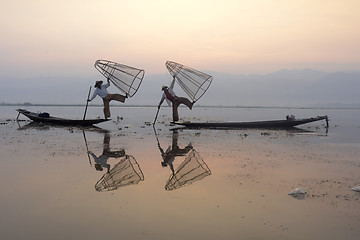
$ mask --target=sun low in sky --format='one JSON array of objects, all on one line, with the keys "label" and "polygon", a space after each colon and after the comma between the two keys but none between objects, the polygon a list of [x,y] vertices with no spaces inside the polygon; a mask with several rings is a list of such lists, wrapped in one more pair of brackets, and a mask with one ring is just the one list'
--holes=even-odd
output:
[{"label": "sun low in sky", "polygon": [[360,71],[360,0],[205,0],[175,0],[99,0],[14,0],[2,2],[0,12],[1,29],[0,48],[0,80],[11,77],[68,76],[87,76],[96,74],[93,64],[98,59],[106,59],[144,69],[149,74],[167,72],[164,63],[168,60],[176,61],[198,69],[237,74],[267,73],[283,69],[312,68],[325,71],[349,70]]}]

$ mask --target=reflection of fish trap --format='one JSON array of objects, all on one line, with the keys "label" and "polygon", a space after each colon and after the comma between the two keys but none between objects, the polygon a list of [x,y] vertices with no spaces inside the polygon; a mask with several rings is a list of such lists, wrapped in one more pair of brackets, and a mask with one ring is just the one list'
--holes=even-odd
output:
[{"label": "reflection of fish trap", "polygon": [[192,149],[173,175],[171,175],[165,187],[166,190],[174,190],[186,185],[192,184],[193,182],[201,180],[207,176],[211,175],[211,171],[207,165],[196,151]]},{"label": "reflection of fish trap", "polygon": [[141,170],[139,165],[136,161],[134,157],[127,154],[123,159],[114,166],[108,173],[104,174],[100,180],[96,183],[95,188],[98,191],[109,191],[117,189],[125,186],[134,184],[138,184],[139,182],[144,180],[144,176]]}]

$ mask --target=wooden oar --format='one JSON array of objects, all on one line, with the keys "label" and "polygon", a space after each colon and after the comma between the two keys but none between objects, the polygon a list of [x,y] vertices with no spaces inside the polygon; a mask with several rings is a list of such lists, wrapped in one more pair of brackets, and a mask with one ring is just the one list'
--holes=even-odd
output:
[{"label": "wooden oar", "polygon": [[153,125],[154,126],[157,119],[160,108],[159,106],[154,120]]},{"label": "wooden oar", "polygon": [[90,86],[87,99],[86,104],[85,110],[83,118],[84,121],[86,116],[88,105],[88,101],[90,96],[91,90],[92,87]]}]

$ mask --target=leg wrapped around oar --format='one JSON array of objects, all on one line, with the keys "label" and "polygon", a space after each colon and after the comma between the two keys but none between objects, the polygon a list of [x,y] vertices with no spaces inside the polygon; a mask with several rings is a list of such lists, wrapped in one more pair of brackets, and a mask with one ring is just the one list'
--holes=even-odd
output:
[{"label": "leg wrapped around oar", "polygon": [[125,102],[126,96],[125,96],[118,94],[108,94],[104,99],[103,97],[104,107],[104,112],[105,118],[109,118],[111,116],[110,112],[110,108],[109,104],[111,100],[114,100],[119,101],[123,103]]},{"label": "leg wrapped around oar", "polygon": [[173,121],[175,122],[179,120],[178,111],[178,107],[180,104],[184,104],[185,105],[190,109],[192,109],[192,105],[193,105],[187,98],[181,97],[175,97],[173,100],[172,104],[173,116]]}]

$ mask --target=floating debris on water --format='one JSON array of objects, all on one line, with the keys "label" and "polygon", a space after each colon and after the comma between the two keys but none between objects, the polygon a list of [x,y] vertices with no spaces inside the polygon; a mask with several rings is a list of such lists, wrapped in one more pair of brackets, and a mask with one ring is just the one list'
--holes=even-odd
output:
[{"label": "floating debris on water", "polygon": [[305,194],[307,193],[305,189],[303,188],[297,188],[293,190],[287,195],[293,196],[295,198],[299,199],[303,199],[305,198]]},{"label": "floating debris on water", "polygon": [[301,194],[306,194],[306,190],[303,188],[297,188],[295,189],[288,194],[288,195]]}]

